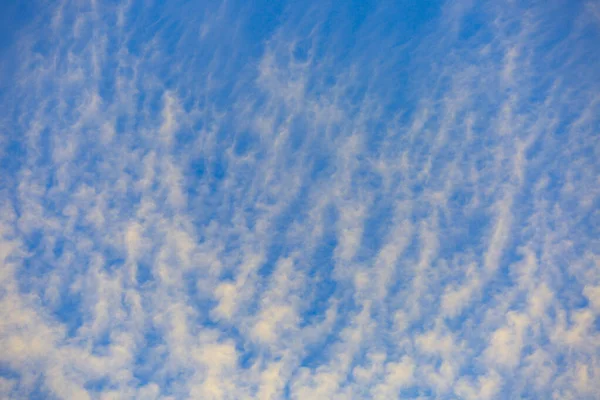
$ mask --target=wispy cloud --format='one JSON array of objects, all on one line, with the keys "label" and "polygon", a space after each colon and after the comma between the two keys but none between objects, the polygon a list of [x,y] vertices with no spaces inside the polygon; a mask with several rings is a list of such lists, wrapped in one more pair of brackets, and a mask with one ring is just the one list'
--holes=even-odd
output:
[{"label": "wispy cloud", "polygon": [[600,282],[598,248],[600,68],[598,9],[594,3],[439,2],[419,6],[382,1],[340,5],[321,3],[224,2],[215,4],[114,2],[93,1],[38,5],[2,57],[13,57],[16,68],[0,67],[0,397],[76,399],[256,399],[529,398],[594,399],[600,394]]}]

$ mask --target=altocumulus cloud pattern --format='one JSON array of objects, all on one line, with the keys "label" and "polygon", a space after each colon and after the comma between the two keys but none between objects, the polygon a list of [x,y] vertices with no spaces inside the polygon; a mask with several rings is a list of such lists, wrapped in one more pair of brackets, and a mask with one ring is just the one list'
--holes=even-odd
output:
[{"label": "altocumulus cloud pattern", "polygon": [[0,399],[432,399],[600,399],[600,3],[594,0],[310,1],[152,1],[63,0],[2,4],[0,83]]}]

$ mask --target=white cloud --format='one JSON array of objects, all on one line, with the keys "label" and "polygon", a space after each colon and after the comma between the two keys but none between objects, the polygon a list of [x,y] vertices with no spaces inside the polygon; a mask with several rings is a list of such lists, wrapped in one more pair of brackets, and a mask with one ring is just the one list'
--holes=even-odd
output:
[{"label": "white cloud", "polygon": [[575,6],[461,1],[410,10],[401,4],[372,3],[360,11],[313,3],[256,6],[251,4],[174,2],[141,8],[133,2],[116,3],[67,1],[43,7],[11,40],[16,72],[1,70],[0,131],[0,398],[32,398],[36,392],[55,398],[142,399],[336,399],[458,396],[467,400],[505,397],[594,398],[598,395],[600,286],[594,207],[599,196],[594,136],[599,114],[595,6],[590,3]]},{"label": "white cloud", "polygon": [[413,360],[408,357],[404,357],[400,362],[391,362],[386,364],[385,369],[385,376],[383,382],[374,387],[373,394],[373,399],[386,399],[398,397],[400,389],[410,386],[415,376],[413,376],[415,367]]},{"label": "white cloud", "polygon": [[488,347],[485,351],[485,355],[490,363],[499,365],[511,368],[515,368],[519,363],[521,359],[521,354],[524,344],[524,338],[529,322],[528,317],[522,314],[510,312],[507,316],[507,321],[506,325],[494,331],[491,336]]}]

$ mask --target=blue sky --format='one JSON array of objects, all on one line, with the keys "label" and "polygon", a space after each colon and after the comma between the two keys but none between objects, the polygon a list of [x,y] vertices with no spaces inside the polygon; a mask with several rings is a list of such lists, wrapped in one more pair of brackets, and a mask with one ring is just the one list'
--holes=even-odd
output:
[{"label": "blue sky", "polygon": [[68,1],[0,4],[0,398],[5,399],[494,399],[597,399],[600,395],[600,144],[600,5],[595,1],[249,1]]}]

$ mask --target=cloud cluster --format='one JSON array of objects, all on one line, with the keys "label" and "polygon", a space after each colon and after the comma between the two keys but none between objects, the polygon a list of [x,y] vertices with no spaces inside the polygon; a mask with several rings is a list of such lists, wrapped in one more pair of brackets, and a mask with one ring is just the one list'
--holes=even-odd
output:
[{"label": "cloud cluster", "polygon": [[600,395],[599,147],[597,137],[600,122],[600,14],[594,1],[583,4],[449,1],[416,6],[403,2],[297,3],[67,1],[39,6],[3,57],[14,57],[17,68],[0,68],[0,349],[0,397],[10,399],[382,399],[409,398],[472,399],[527,398],[592,399]]}]

